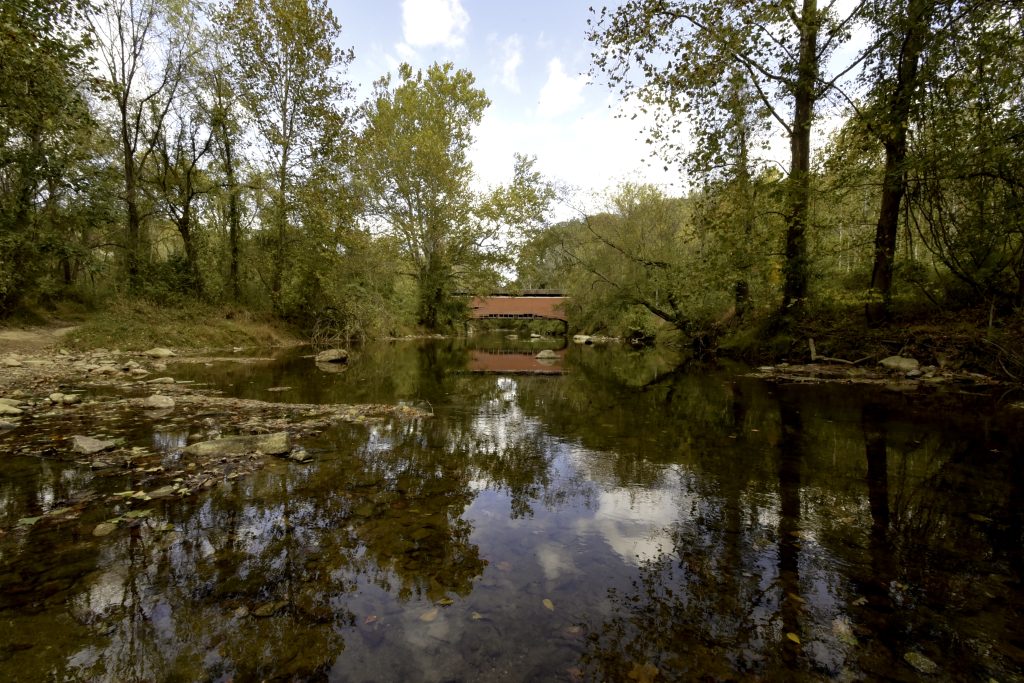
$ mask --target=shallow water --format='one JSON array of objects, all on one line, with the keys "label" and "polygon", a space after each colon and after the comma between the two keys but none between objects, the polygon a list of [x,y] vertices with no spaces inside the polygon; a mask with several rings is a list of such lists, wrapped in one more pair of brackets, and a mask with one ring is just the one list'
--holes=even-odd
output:
[{"label": "shallow water", "polygon": [[[269,363],[172,365],[170,375],[212,385],[230,396],[292,402],[405,402],[433,409],[434,418],[336,427],[304,444],[317,458],[312,466],[268,459],[265,468],[188,499],[152,501],[137,524],[97,539],[91,530],[120,510],[106,501],[65,522],[19,528],[17,522],[92,496],[99,500],[132,486],[129,473],[100,476],[60,455],[60,438],[74,432],[118,436],[171,462],[201,426],[123,412],[100,421],[35,418],[0,442],[0,662],[0,680],[180,681],[317,680],[359,681],[734,680],[919,680],[933,666],[932,680],[1024,680],[1022,441],[1021,415],[1000,407],[998,398],[835,385],[774,385],[740,376],[741,368],[678,372],[656,352],[487,339],[382,343],[357,351],[345,372],[325,373],[295,351]],[[53,440],[38,458],[11,454],[28,434]],[[540,347],[556,350],[559,358],[522,375],[523,366]],[[228,433],[231,415],[210,414]]]}]

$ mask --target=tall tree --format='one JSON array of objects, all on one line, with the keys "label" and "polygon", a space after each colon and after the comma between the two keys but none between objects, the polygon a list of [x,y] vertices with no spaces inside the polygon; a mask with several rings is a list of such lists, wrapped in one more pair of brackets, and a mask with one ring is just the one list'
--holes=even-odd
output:
[{"label": "tall tree", "polygon": [[141,285],[142,265],[149,255],[144,249],[143,222],[146,218],[141,183],[142,176],[155,150],[157,135],[162,127],[182,74],[179,50],[183,45],[161,41],[160,6],[156,0],[113,0],[92,18],[92,28],[98,39],[98,50],[102,65],[102,91],[115,107],[113,126],[120,144],[121,163],[120,168],[123,178],[123,200],[126,214],[124,247],[126,272],[130,289],[137,289]]},{"label": "tall tree", "polygon": [[67,249],[67,234],[60,237],[49,233],[58,226],[47,219],[53,218],[62,194],[72,187],[76,172],[75,166],[85,153],[93,123],[84,92],[89,42],[85,21],[89,6],[76,0],[54,0],[43,2],[16,0],[0,4],[0,191],[0,315],[7,313],[34,289],[45,262],[42,252],[49,246]]},{"label": "tall tree", "polygon": [[631,0],[611,11],[602,8],[587,37],[595,44],[594,64],[625,97],[633,96],[659,116],[651,137],[670,155],[681,150],[674,136],[685,116],[691,126],[695,146],[716,145],[729,121],[730,79],[740,71],[757,98],[756,117],[763,123],[774,123],[790,140],[790,158],[786,183],[786,239],[782,312],[787,315],[799,310],[808,292],[809,271],[807,240],[810,193],[810,146],[816,106],[824,95],[835,88],[853,66],[846,66],[823,77],[823,64],[845,39],[858,13],[840,19],[831,13],[834,3],[823,9],[813,0],[788,1],[690,0]]},{"label": "tall tree", "polygon": [[238,93],[258,133],[268,165],[270,209],[265,226],[270,250],[270,272],[268,285],[275,310],[281,311],[290,232],[296,225],[296,189],[310,174],[317,159],[317,150],[323,138],[348,125],[348,113],[342,102],[351,95],[351,87],[340,76],[353,58],[353,51],[338,48],[340,25],[325,0],[235,0],[231,6],[223,9],[219,16],[227,30],[236,69]]},{"label": "tall tree", "polygon": [[874,242],[874,259],[870,285],[865,311],[869,324],[879,324],[889,320],[892,313],[892,284],[900,211],[907,185],[905,163],[907,158],[908,132],[914,120],[915,104],[920,91],[919,62],[932,32],[931,20],[937,4],[936,0],[899,0],[873,6],[872,20],[880,36],[878,57],[874,62],[873,87],[870,111],[865,112],[868,127],[883,144],[885,157],[879,211]]},{"label": "tall tree", "polygon": [[514,237],[507,228],[521,228],[537,221],[552,198],[552,190],[533,168],[533,160],[517,156],[513,183],[483,196],[472,191],[473,169],[467,155],[474,138],[472,133],[490,102],[470,72],[446,63],[415,71],[407,63],[398,67],[398,83],[393,85],[390,74],[377,82],[365,112],[367,124],[359,148],[359,177],[365,188],[368,210],[397,237],[414,271],[419,291],[418,321],[429,329],[437,329],[456,319],[458,304],[451,296],[457,287],[472,289],[481,276],[494,275],[494,267],[511,262],[508,241]]},{"label": "tall tree", "polygon": [[218,158],[222,179],[221,185],[226,203],[224,211],[228,232],[229,265],[228,283],[231,299],[236,303],[241,300],[240,268],[242,235],[241,183],[240,172],[239,144],[242,130],[241,113],[235,103],[237,89],[227,56],[218,46],[214,46],[210,60],[205,66],[203,80],[206,87],[206,111],[212,135],[213,146]]}]

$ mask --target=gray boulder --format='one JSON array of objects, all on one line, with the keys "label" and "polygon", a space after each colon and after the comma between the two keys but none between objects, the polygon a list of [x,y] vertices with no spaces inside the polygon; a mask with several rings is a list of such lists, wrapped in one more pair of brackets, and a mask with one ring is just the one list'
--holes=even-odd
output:
[{"label": "gray boulder", "polygon": [[114,448],[116,444],[110,441],[103,441],[92,437],[80,435],[75,435],[70,438],[72,445],[72,449],[74,452],[86,455],[91,455],[109,449]]},{"label": "gray boulder", "polygon": [[316,364],[325,363],[329,363],[342,364],[347,363],[348,357],[348,352],[343,349],[329,349],[321,352],[316,355],[315,360]]},{"label": "gray boulder", "polygon": [[185,454],[200,457],[214,457],[240,455],[251,453],[258,453],[268,455],[287,455],[291,450],[290,435],[286,432],[278,432],[273,434],[229,437],[195,443],[183,449]]},{"label": "gray boulder", "polygon": [[24,402],[17,399],[7,398],[0,398],[0,405],[5,405],[11,407],[19,407]]},{"label": "gray boulder", "polygon": [[159,394],[155,394],[143,400],[142,404],[144,408],[157,410],[172,409],[175,407],[175,402],[173,398]]},{"label": "gray boulder", "polygon": [[890,356],[879,361],[879,365],[891,371],[905,373],[911,372],[919,369],[920,364],[916,359],[898,356]]},{"label": "gray boulder", "polygon": [[0,416],[20,416],[23,412],[21,409],[10,405],[0,404]]},{"label": "gray boulder", "polygon": [[166,348],[160,347],[155,347],[144,352],[144,355],[156,359],[172,357],[176,355],[174,352]]}]

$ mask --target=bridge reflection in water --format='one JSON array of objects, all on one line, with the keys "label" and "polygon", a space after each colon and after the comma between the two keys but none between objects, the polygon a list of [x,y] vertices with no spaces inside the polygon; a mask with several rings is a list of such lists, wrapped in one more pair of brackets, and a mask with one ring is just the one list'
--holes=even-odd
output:
[{"label": "bridge reflection in water", "polygon": [[553,358],[536,358],[536,351],[526,352],[522,351],[470,349],[467,365],[467,371],[475,373],[538,374],[561,374],[565,372],[563,364],[565,349],[553,351],[557,356]]}]

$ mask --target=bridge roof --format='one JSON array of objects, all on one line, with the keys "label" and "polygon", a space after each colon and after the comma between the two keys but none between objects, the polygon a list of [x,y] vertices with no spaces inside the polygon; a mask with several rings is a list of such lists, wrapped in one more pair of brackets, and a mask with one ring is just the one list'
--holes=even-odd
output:
[{"label": "bridge roof", "polygon": [[474,297],[470,303],[470,317],[474,319],[491,318],[541,318],[567,320],[563,305],[566,298],[555,296],[512,296],[500,295],[485,297]]},{"label": "bridge roof", "polygon": [[[491,297],[560,297],[564,298],[565,294],[563,290],[547,289],[525,289],[521,290],[502,290],[490,293],[484,296]],[[477,296],[479,295],[467,292],[455,292],[454,296]]]}]

